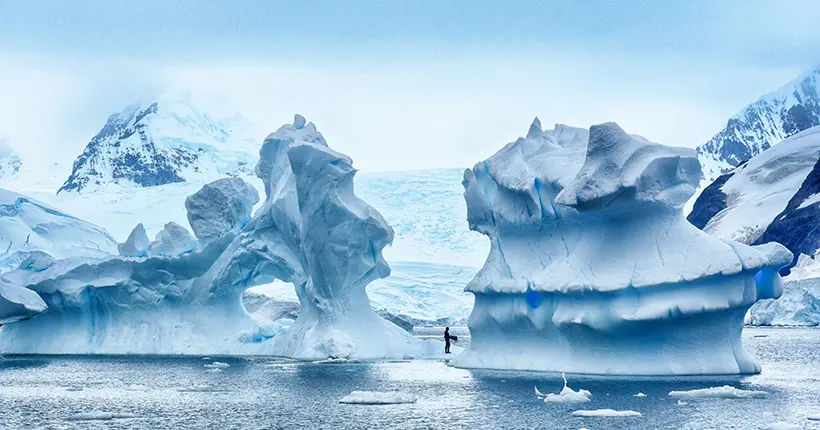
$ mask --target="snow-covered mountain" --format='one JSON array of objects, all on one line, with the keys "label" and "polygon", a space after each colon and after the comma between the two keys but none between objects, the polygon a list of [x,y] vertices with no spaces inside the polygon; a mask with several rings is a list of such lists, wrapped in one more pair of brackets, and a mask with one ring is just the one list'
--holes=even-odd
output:
[{"label": "snow-covered mountain", "polygon": [[15,152],[9,147],[7,139],[0,137],[0,178],[8,178],[18,173],[22,164],[21,160],[17,153]]},{"label": "snow-covered mountain", "polygon": [[762,97],[728,120],[726,127],[718,133],[710,140],[697,148],[699,159],[703,167],[703,184],[707,185],[723,174],[767,149],[792,136],[813,126],[820,125],[820,66],[804,73],[783,87]]},{"label": "snow-covered mountain", "polygon": [[[795,263],[801,254],[813,256],[820,246],[820,161],[820,125],[799,133],[754,157],[734,170],[719,177],[701,193],[688,217],[691,223],[709,233],[724,239],[736,240],[748,244],[756,244],[774,241],[782,244],[795,254]],[[789,273],[788,267],[783,273]]]},{"label": "snow-covered mountain", "polygon": [[91,139],[80,156],[75,160],[71,174],[57,192],[87,192],[112,184],[130,187],[148,187],[181,182],[197,182],[204,183],[226,176],[251,175],[262,136],[256,136],[249,123],[240,113],[223,102],[204,95],[189,92],[173,91],[127,107],[121,112],[111,115],[98,134]]}]

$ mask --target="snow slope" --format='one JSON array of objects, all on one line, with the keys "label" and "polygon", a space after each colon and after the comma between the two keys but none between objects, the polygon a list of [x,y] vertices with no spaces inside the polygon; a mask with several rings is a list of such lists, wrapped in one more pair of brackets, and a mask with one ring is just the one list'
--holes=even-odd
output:
[{"label": "snow slope", "polygon": [[[820,191],[820,169],[817,164],[820,159],[820,127],[814,127],[797,134],[758,155],[729,173],[725,174],[705,189],[696,201],[693,209],[688,218],[694,225],[715,236],[748,244],[776,241],[783,244],[798,257],[801,253],[812,256],[820,245],[820,230],[815,231],[815,227],[820,219],[820,204],[816,197]],[[788,268],[783,273],[788,275]]]},{"label": "snow slope", "polygon": [[714,136],[711,140],[697,148],[698,156],[703,168],[703,184],[709,184],[721,175],[727,173],[735,167],[784,140],[804,130],[820,124],[820,66],[802,74],[781,88],[760,98],[747,106],[737,114],[728,120],[726,127]]},{"label": "snow slope", "polygon": [[453,360],[455,366],[616,374],[719,374],[760,372],[760,367],[742,346],[740,336],[746,311],[757,300],[780,296],[779,269],[790,262],[793,255],[777,243],[751,247],[735,242],[726,242],[699,231],[682,217],[682,207],[694,192],[702,174],[694,150],[666,147],[626,133],[613,123],[592,126],[589,131],[563,126],[544,131],[536,120],[527,135],[465,172],[464,183],[470,228],[490,237],[491,249],[484,266],[466,288],[477,296],[469,324],[472,340],[467,351]]},{"label": "snow slope", "polygon": [[14,268],[34,252],[43,252],[56,259],[71,257],[100,258],[117,253],[116,241],[102,228],[67,214],[51,206],[12,191],[0,189],[0,249],[0,272]]}]

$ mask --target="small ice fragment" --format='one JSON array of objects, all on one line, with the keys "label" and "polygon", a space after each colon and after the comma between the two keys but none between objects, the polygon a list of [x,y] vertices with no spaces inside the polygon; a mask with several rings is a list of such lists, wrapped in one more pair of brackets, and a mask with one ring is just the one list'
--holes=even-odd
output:
[{"label": "small ice fragment", "polygon": [[415,403],[417,400],[416,396],[411,394],[396,392],[383,392],[361,391],[352,391],[350,394],[342,398],[339,402],[346,404],[357,404],[380,405],[392,404]]},{"label": "small ice fragment", "polygon": [[639,416],[643,415],[639,412],[630,410],[619,411],[611,409],[600,409],[596,410],[579,410],[572,413],[573,416],[590,417],[628,417]]},{"label": "small ice fragment", "polygon": [[633,396],[636,397],[646,397],[646,394],[645,394],[641,392],[638,393]]},{"label": "small ice fragment", "polygon": [[203,357],[202,360],[207,360],[209,361],[213,359],[210,357]]},{"label": "small ice fragment", "polygon": [[732,387],[727,385],[728,386],[714,387],[684,391],[671,391],[669,394],[670,397],[685,398],[714,398],[735,399],[762,398],[766,397],[768,393],[763,391],[743,390]]},{"label": "small ice fragment", "polygon": [[760,338],[768,337],[768,335],[766,334],[754,334],[753,337]]},{"label": "small ice fragment", "polygon": [[82,391],[85,389],[82,387],[66,387],[65,389],[66,391],[75,392]]},{"label": "small ice fragment", "polygon": [[573,390],[567,386],[567,380],[565,374],[562,373],[562,377],[564,381],[564,386],[560,393],[556,395],[551,393],[546,395],[544,399],[544,403],[581,403],[590,401],[591,393],[586,390],[580,389],[577,391]]},{"label": "small ice fragment", "polygon": [[221,362],[216,361],[211,364],[207,364],[203,365],[203,367],[211,369],[221,369],[228,368],[231,366],[227,363]]},{"label": "small ice fragment", "polygon": [[208,373],[219,373],[223,371],[223,369],[221,368],[210,368],[205,371]]},{"label": "small ice fragment", "polygon": [[101,412],[89,412],[87,413],[80,413],[64,418],[67,420],[75,421],[98,420],[126,419],[127,418],[135,418],[138,416],[131,414],[123,413]]},{"label": "small ice fragment", "polygon": [[786,422],[777,422],[768,426],[763,430],[802,430],[801,426],[793,424]]},{"label": "small ice fragment", "polygon": [[682,400],[678,400],[677,403],[678,406],[684,406],[688,405],[688,402],[686,402]]}]

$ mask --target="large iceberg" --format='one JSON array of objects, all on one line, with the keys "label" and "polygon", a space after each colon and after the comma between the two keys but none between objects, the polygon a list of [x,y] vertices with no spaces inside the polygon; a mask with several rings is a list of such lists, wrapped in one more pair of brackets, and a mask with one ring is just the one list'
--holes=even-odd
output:
[{"label": "large iceberg", "polygon": [[[372,280],[387,276],[390,270],[380,252],[392,240],[393,232],[376,210],[354,196],[352,160],[330,149],[314,125],[297,116],[293,125],[287,124],[265,139],[255,173],[264,181],[266,201],[251,219],[250,212],[257,195],[244,184],[235,181],[210,183],[188,200],[189,217],[200,240],[198,244],[182,226],[169,224],[140,256],[145,239],[139,230],[122,248],[125,255],[98,260],[71,259],[39,261],[36,270],[29,264],[4,275],[1,281],[38,292],[50,310],[37,318],[5,327],[0,334],[0,353],[275,354],[303,359],[404,357],[429,354],[435,343],[421,341],[374,313],[364,288]],[[243,307],[242,294],[250,287],[278,280],[293,284],[300,301],[299,316],[290,328],[282,324],[258,324]]]},{"label": "large iceberg", "polygon": [[489,236],[492,245],[486,263],[465,289],[475,294],[475,306],[469,324],[472,337],[470,348],[452,362],[459,367],[498,368],[604,374],[727,374],[760,372],[760,367],[742,346],[740,339],[745,311],[758,300],[781,295],[779,269],[791,261],[791,253],[776,242],[753,247],[717,239],[693,227],[683,218],[681,207],[694,192],[702,173],[694,150],[668,147],[626,133],[612,122],[583,129],[560,125],[544,132],[536,118],[528,134],[464,173],[464,183],[470,228]]}]

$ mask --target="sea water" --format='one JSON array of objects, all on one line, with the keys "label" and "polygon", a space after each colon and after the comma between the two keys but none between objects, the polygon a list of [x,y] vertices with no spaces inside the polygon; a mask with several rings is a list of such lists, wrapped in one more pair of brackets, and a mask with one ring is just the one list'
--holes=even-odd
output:
[{"label": "sea water", "polygon": [[[536,429],[758,429],[778,421],[787,421],[807,429],[820,429],[820,422],[807,420],[809,416],[820,415],[820,329],[745,329],[743,338],[749,351],[761,361],[764,370],[760,375],[658,378],[567,375],[571,388],[591,391],[591,402],[574,404],[548,404],[536,398],[533,386],[545,393],[557,393],[564,385],[560,374],[496,371],[474,371],[451,368],[441,361],[415,361],[364,363],[306,363],[267,357],[217,357],[65,356],[19,356],[0,358],[0,428],[109,429],[175,428],[180,429],[294,429],[298,428],[335,429],[531,428]],[[763,399],[687,399],[682,402],[668,395],[670,391],[697,389],[725,385],[769,393]],[[390,405],[340,405],[339,400],[353,391],[396,391],[416,395],[417,403]],[[607,409],[640,411],[639,417],[573,417],[574,410]],[[469,340],[459,331],[459,343]],[[227,363],[229,367],[212,365],[216,362]]]}]

